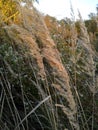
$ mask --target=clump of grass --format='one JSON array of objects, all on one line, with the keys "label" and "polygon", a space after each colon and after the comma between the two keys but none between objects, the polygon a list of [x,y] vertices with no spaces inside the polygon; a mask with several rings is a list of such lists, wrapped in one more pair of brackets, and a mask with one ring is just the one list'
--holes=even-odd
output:
[{"label": "clump of grass", "polygon": [[[67,127],[72,129],[76,127],[75,117],[74,116],[76,108],[75,107],[75,103],[70,89],[69,80],[67,73],[61,62],[59,54],[53,41],[50,37],[47,29],[43,21],[42,17],[33,9],[34,13],[30,12],[31,17],[33,14],[34,19],[30,19],[29,23],[24,17],[23,16],[21,24],[17,25],[3,26],[2,31],[3,29],[3,34],[0,35],[3,37],[0,37],[2,40],[0,52],[1,58],[1,81],[2,91],[6,98],[1,101],[2,106],[1,107],[1,122],[6,125],[9,129],[23,129],[23,130],[31,128],[34,129],[53,129],[51,130],[63,129]],[[28,113],[36,108],[40,101],[45,100],[47,96],[51,96],[50,100],[44,103],[33,113],[28,116]],[[37,38],[39,38],[41,46],[37,45]],[[61,89],[57,89],[55,85],[59,85]],[[69,122],[69,125],[61,123],[63,122]],[[65,110],[69,110],[65,112],[63,119],[62,116]],[[40,31],[34,27],[40,27]],[[39,77],[44,75],[45,72],[45,78]],[[27,11],[27,9],[23,7],[23,10]],[[32,30],[32,20],[34,21]],[[29,16],[25,14],[27,18]],[[28,26],[24,23],[28,23]],[[58,106],[54,104],[59,104]],[[43,50],[43,53],[40,51]],[[39,74],[40,71],[40,76]],[[9,114],[4,114],[7,113]]]}]

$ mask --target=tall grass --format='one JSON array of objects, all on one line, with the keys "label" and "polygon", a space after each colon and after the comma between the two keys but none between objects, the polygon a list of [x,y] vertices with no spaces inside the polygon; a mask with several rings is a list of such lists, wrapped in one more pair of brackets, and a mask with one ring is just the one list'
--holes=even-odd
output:
[{"label": "tall grass", "polygon": [[[62,46],[58,45],[61,55],[61,59],[58,51],[53,41],[50,37],[47,29],[42,17],[34,10],[30,11],[28,8],[24,7],[20,9],[22,16],[21,14],[20,22],[16,25],[12,25],[8,26],[6,25],[1,28],[0,35],[0,88],[0,130],[7,130],[67,130],[86,130],[95,129],[95,92],[96,88],[95,84],[95,68],[92,49],[89,43],[89,36],[87,30],[83,21],[80,16],[79,27],[80,25],[80,34],[78,34],[76,26],[74,12],[71,5],[71,16],[72,18],[70,23],[67,23],[69,31],[67,32],[70,34],[62,33],[70,36],[69,37],[69,46],[66,46],[67,44],[62,45],[63,43],[59,41]],[[92,98],[90,103],[89,98]],[[55,24],[58,24],[57,20]],[[54,38],[56,39],[58,44],[58,39]]]}]

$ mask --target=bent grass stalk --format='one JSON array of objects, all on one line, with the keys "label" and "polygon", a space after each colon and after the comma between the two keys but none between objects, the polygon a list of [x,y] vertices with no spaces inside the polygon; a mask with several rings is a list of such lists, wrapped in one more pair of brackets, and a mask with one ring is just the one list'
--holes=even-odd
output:
[{"label": "bent grass stalk", "polygon": [[17,129],[17,127],[21,124],[33,113],[45,102],[52,96],[49,96],[47,97],[43,100],[31,111],[26,115],[16,127],[15,130]]}]

